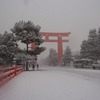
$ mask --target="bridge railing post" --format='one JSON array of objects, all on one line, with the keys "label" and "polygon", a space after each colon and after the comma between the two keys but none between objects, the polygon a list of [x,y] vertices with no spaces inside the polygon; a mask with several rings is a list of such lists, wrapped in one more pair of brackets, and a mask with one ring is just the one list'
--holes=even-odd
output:
[{"label": "bridge railing post", "polygon": [[17,73],[17,66],[15,65],[13,66],[14,70],[14,74],[16,77]]},{"label": "bridge railing post", "polygon": [[4,68],[5,67],[0,68],[0,88],[2,86],[15,76],[16,76],[23,71],[23,66],[19,66],[13,65],[15,66]]}]

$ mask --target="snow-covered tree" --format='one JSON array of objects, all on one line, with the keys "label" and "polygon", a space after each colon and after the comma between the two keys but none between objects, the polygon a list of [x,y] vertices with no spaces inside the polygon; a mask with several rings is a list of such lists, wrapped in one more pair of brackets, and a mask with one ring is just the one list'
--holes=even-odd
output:
[{"label": "snow-covered tree", "polygon": [[14,33],[15,33],[16,36],[18,40],[21,40],[21,42],[26,44],[27,51],[28,53],[28,45],[33,42],[35,42],[36,45],[41,45],[39,44],[43,43],[42,35],[41,35],[39,31],[40,31],[41,27],[39,25],[35,26],[31,21],[26,22],[24,21],[20,21],[16,23],[15,23],[14,27],[10,30]]},{"label": "snow-covered tree", "polygon": [[86,40],[82,41],[80,55],[81,53],[81,58],[85,58],[89,57],[89,49],[88,51],[89,47],[88,42],[89,41]]},{"label": "snow-covered tree", "polygon": [[100,60],[100,28],[99,27],[98,32],[97,45],[97,49],[96,54],[97,52],[97,59]]},{"label": "snow-covered tree", "polygon": [[88,38],[88,40],[84,40],[81,45],[81,49],[80,53],[82,58],[87,58],[95,60],[97,59],[97,40],[98,42],[97,36],[98,38],[96,31],[96,29],[91,29],[93,30],[90,30]]},{"label": "snow-covered tree", "polygon": [[11,63],[12,60],[14,55],[17,51],[18,50],[18,46],[15,40],[14,39],[14,35],[10,33],[5,32],[3,35],[0,35],[0,57],[2,58],[4,63],[9,63],[7,64]]},{"label": "snow-covered tree", "polygon": [[42,52],[47,49],[44,47],[38,47],[33,51],[29,50],[28,53],[28,54],[36,56],[34,55],[38,55],[42,53],[40,52]]},{"label": "snow-covered tree", "polygon": [[53,66],[59,65],[58,64],[58,52],[57,54],[56,50],[52,49],[51,48],[49,54],[48,59],[49,57],[48,61],[48,65]]},{"label": "snow-covered tree", "polygon": [[[45,48],[43,47],[39,47],[40,44],[43,43],[42,35],[41,35],[39,31],[40,31],[41,27],[38,25],[36,26],[32,23],[34,22],[29,21],[25,22],[26,21],[20,21],[16,23],[15,23],[14,27],[10,30],[16,35],[17,39],[21,41],[21,42],[26,44],[26,50],[27,54],[35,55],[39,54],[45,50]],[[29,51],[28,49],[28,45],[33,42],[34,42],[36,46],[35,50],[33,51]],[[26,66],[26,70],[28,70],[28,66]]]},{"label": "snow-covered tree", "polygon": [[70,48],[68,47],[70,46],[67,46],[63,55],[62,60],[62,64],[64,65],[68,65],[66,64],[70,65],[70,63],[72,60],[72,53]]},{"label": "snow-covered tree", "polygon": [[[3,64],[3,60],[0,56],[0,65],[4,65]],[[0,67],[1,67],[2,66],[0,66]]]},{"label": "snow-covered tree", "polygon": [[76,60],[81,58],[80,54],[81,53],[77,51],[77,53],[76,51],[73,55],[73,60]]}]

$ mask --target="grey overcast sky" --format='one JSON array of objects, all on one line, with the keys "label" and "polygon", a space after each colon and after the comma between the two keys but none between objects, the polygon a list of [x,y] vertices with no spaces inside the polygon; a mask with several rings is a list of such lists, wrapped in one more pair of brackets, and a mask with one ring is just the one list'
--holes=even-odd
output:
[{"label": "grey overcast sky", "polygon": [[[66,47],[68,45],[71,47],[72,51],[79,51],[80,49],[80,45],[84,39],[87,39],[88,34],[89,30],[94,28],[98,29],[100,26],[100,0],[0,0],[0,33],[4,33],[4,31],[6,31],[10,32],[10,30],[14,25],[14,23],[20,20],[24,20],[26,21],[31,20],[35,25],[39,24],[41,27],[41,31],[46,32],[71,32],[71,34],[68,39],[69,39],[70,42],[68,43],[64,43],[64,47]],[[47,43],[49,44],[45,43],[43,44],[46,45],[47,48],[58,48],[55,46],[55,42],[54,44]],[[21,46],[23,46],[22,44]]]}]

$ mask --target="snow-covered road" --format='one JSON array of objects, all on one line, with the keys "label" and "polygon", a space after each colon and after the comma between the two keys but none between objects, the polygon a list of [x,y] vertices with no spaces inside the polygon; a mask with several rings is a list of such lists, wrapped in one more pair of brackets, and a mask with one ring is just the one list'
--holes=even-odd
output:
[{"label": "snow-covered road", "polygon": [[17,76],[6,84],[6,85],[1,88],[0,89],[0,100],[100,100],[100,70],[95,70],[89,69],[91,70],[81,69],[74,69],[51,67],[41,67],[39,71],[32,71],[24,72]]}]

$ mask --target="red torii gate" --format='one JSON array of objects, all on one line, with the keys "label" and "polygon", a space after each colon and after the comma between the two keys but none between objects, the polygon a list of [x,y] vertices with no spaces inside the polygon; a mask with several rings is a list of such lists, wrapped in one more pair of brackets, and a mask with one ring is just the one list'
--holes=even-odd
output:
[{"label": "red torii gate", "polygon": [[[62,40],[62,37],[68,37],[70,33],[71,32],[64,32],[66,33],[60,32],[61,33],[48,32],[39,32],[45,37],[44,42],[57,42],[58,44],[58,63],[61,64],[61,62],[63,51],[62,43],[65,42],[70,42],[67,40]],[[52,37],[57,37],[59,39],[55,40],[49,39],[50,35]],[[31,48],[33,51],[34,47],[34,43],[32,43]]]}]

